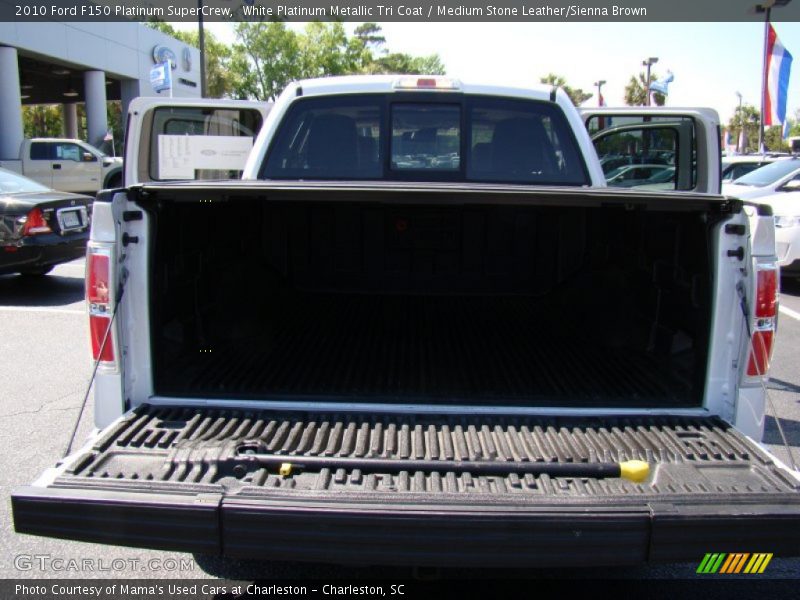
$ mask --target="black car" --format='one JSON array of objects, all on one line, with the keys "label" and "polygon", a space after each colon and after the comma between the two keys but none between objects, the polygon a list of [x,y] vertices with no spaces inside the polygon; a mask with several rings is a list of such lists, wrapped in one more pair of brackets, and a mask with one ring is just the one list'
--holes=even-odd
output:
[{"label": "black car", "polygon": [[0,274],[19,273],[26,275],[45,275],[57,264],[70,261],[84,255],[90,227],[93,197],[52,190],[32,180],[5,169],[0,169]]}]

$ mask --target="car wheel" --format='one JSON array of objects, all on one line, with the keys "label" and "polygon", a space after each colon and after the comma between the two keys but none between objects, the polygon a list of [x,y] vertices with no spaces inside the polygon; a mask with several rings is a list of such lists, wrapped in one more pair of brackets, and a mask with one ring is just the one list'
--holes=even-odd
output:
[{"label": "car wheel", "polygon": [[43,276],[49,273],[54,269],[54,265],[49,266],[35,269],[30,269],[19,273],[24,277],[38,277]]},{"label": "car wheel", "polygon": [[122,178],[121,174],[114,175],[108,180],[107,189],[113,189],[120,188],[122,184]]}]

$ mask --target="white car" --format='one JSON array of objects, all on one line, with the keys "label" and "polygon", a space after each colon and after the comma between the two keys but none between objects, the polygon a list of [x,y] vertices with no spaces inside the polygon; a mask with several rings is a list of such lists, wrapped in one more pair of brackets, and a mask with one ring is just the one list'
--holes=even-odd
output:
[{"label": "white car", "polygon": [[783,276],[800,277],[800,190],[791,192],[781,192],[757,199],[759,203],[769,205],[773,211],[776,228],[775,233],[778,262]]},{"label": "white car", "polygon": [[743,155],[727,156],[722,158],[721,165],[721,180],[723,183],[729,183],[759,168],[779,160],[783,160],[790,157],[787,155],[783,155],[741,154]]},{"label": "white car", "polygon": [[800,157],[792,157],[769,164],[753,171],[732,182],[722,184],[722,194],[742,199],[751,199],[769,196],[777,192],[800,189]]}]

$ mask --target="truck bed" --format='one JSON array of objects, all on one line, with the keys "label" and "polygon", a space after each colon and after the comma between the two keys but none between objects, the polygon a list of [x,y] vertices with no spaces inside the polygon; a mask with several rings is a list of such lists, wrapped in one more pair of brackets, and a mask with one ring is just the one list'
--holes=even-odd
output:
[{"label": "truck bed", "polygon": [[436,199],[413,192],[391,196],[382,190],[349,191],[342,197],[324,189],[286,191],[276,199],[270,191],[249,190],[227,195],[183,189],[152,194],[144,204],[153,222],[154,253],[151,286],[151,340],[155,395],[179,398],[270,399],[372,403],[528,407],[696,407],[702,405],[707,359],[713,282],[711,237],[718,209],[689,201],[664,206],[651,199],[635,210],[587,194],[574,205],[555,197],[450,193]]}]

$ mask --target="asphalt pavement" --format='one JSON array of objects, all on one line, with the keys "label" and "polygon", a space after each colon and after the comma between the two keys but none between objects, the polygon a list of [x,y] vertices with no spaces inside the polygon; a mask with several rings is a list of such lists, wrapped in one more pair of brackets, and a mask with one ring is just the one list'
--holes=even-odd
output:
[{"label": "asphalt pavement", "polygon": [[[0,410],[0,491],[4,499],[0,512],[0,578],[138,578],[205,578],[219,576],[240,579],[289,577],[326,579],[343,578],[404,577],[412,573],[406,569],[356,568],[300,563],[228,561],[182,554],[105,546],[15,534],[12,526],[9,495],[14,487],[32,482],[45,468],[52,466],[64,452],[81,407],[90,373],[87,321],[83,304],[83,260],[59,266],[48,276],[31,280],[16,276],[0,276],[0,388],[2,395]],[[769,384],[771,403],[764,441],[786,463],[789,457],[778,432],[776,414],[780,419],[796,460],[800,460],[800,282],[784,282],[781,301],[780,329]],[[576,571],[446,571],[437,575],[445,577],[536,577],[559,576],[659,578],[694,578],[696,563],[635,568]],[[773,577],[800,577],[800,559],[777,559],[772,560],[766,574]],[[79,426],[78,440],[83,440],[93,426],[91,396]]]}]

